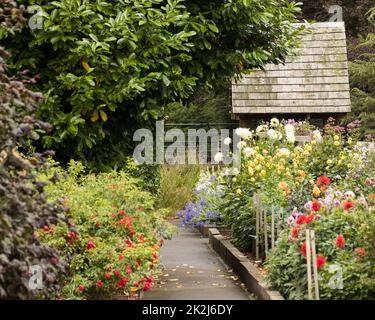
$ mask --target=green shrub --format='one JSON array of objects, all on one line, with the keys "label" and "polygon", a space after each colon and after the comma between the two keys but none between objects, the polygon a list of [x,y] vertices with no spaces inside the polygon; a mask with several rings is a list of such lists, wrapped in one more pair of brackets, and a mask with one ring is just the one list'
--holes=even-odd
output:
[{"label": "green shrub", "polygon": [[[35,229],[50,223],[56,223],[62,216],[62,207],[55,203],[48,203],[44,193],[44,184],[37,179],[36,174],[43,167],[46,154],[35,154],[27,161],[17,148],[26,147],[27,140],[38,138],[37,129],[47,130],[48,125],[37,120],[32,116],[41,99],[41,94],[27,90],[26,86],[31,80],[25,72],[10,77],[4,60],[9,57],[9,53],[0,46],[0,299],[36,299],[53,297],[59,290],[59,278],[65,271],[65,267],[55,250],[48,246],[43,245],[34,236]],[[0,9],[0,38],[13,29],[14,25],[23,22],[18,20],[19,16],[19,11],[14,1],[8,1],[1,4]],[[31,277],[34,273],[31,267],[36,271],[41,271],[42,281],[42,288],[33,288],[30,284],[37,284]]]},{"label": "green shrub", "polygon": [[169,214],[172,216],[176,216],[178,212],[184,208],[185,204],[193,199],[193,189],[199,177],[199,166],[191,165],[164,165],[161,169],[160,190],[158,196],[158,206],[161,208],[168,208]]},{"label": "green shrub", "polygon": [[52,201],[56,199],[63,198],[69,224],[48,225],[45,229],[40,229],[38,235],[42,240],[57,249],[69,264],[69,273],[64,282],[61,298],[66,299],[89,298],[111,296],[118,294],[129,294],[152,288],[158,270],[159,250],[164,238],[170,238],[174,228],[162,219],[163,211],[155,209],[154,198],[150,193],[141,190],[137,185],[138,181],[123,172],[104,173],[97,175],[84,173],[84,167],[79,163],[71,162],[67,173],[58,168],[51,170],[48,175],[58,174],[61,178],[56,184],[48,186],[47,191],[49,197]]}]

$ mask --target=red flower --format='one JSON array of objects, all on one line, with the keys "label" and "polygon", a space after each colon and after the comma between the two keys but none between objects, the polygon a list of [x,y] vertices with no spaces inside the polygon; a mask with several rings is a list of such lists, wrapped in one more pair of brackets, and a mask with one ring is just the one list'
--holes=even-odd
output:
[{"label": "red flower", "polygon": [[354,203],[351,201],[346,201],[343,205],[343,209],[345,210],[349,210],[354,207]]},{"label": "red flower", "polygon": [[87,244],[86,248],[89,250],[96,247],[96,245],[93,241],[89,241]]},{"label": "red flower", "polygon": [[125,277],[119,281],[118,282],[117,284],[119,287],[123,287],[127,282],[127,278]]},{"label": "red flower", "polygon": [[299,238],[299,228],[294,228],[292,231],[292,237],[295,238]]},{"label": "red flower", "polygon": [[341,234],[337,236],[336,241],[336,247],[340,248],[344,248],[345,244],[345,240],[343,236],[343,234],[342,236]]},{"label": "red flower", "polygon": [[301,254],[306,257],[307,254],[306,243],[305,241],[301,246]]},{"label": "red flower", "polygon": [[121,272],[120,271],[116,269],[114,272],[116,276],[120,277],[121,276]]},{"label": "red flower", "polygon": [[299,225],[305,223],[306,219],[306,216],[302,214],[301,216],[300,214],[296,220],[296,224]]},{"label": "red flower", "polygon": [[322,176],[318,177],[317,181],[317,185],[320,186],[328,187],[329,186],[331,182],[329,178],[325,176]]},{"label": "red flower", "polygon": [[80,283],[79,287],[78,287],[80,292],[83,293],[85,290],[85,286],[81,284]]},{"label": "red flower", "polygon": [[144,286],[144,291],[147,291],[151,289],[152,287],[151,283],[146,283]]},{"label": "red flower", "polygon": [[96,283],[98,287],[102,287],[102,281],[98,280],[97,279]]},{"label": "red flower", "polygon": [[355,248],[354,253],[354,254],[356,257],[360,257],[364,258],[366,254],[365,249],[364,247],[357,247],[359,248]]},{"label": "red flower", "polygon": [[326,262],[326,258],[323,256],[317,256],[316,260],[317,268],[319,269],[323,267],[324,267],[324,266]]},{"label": "red flower", "polygon": [[144,237],[145,236],[141,235],[139,237],[140,242],[143,243],[144,243]]},{"label": "red flower", "polygon": [[315,212],[319,211],[321,207],[321,203],[319,201],[315,201],[313,202],[311,207],[314,212]]},{"label": "red flower", "polygon": [[130,231],[129,234],[130,235],[132,236],[136,233],[134,231]]},{"label": "red flower", "polygon": [[44,230],[47,231],[49,230],[49,226],[45,225],[47,226],[44,226]]},{"label": "red flower", "polygon": [[135,267],[139,267],[139,265],[138,261],[135,261],[134,263]]},{"label": "red flower", "polygon": [[129,247],[134,247],[134,246],[131,240],[129,238],[128,240],[127,238],[126,243]]},{"label": "red flower", "polygon": [[147,280],[147,282],[154,282],[154,278],[153,277],[149,277]]},{"label": "red flower", "polygon": [[105,273],[104,275],[106,279],[110,279],[111,276],[110,273]]},{"label": "red flower", "polygon": [[127,269],[127,273],[130,274],[134,271],[132,269],[128,264],[125,268]]},{"label": "red flower", "polygon": [[119,255],[118,258],[118,260],[120,260],[124,259],[124,256],[123,255]]},{"label": "red flower", "polygon": [[142,284],[143,283],[147,282],[148,279],[144,277],[141,279]]},{"label": "red flower", "polygon": [[119,215],[123,216],[125,213],[122,209],[119,213]]},{"label": "red flower", "polygon": [[315,215],[313,214],[309,214],[311,215],[307,216],[305,220],[306,224],[310,224],[315,218]]},{"label": "red flower", "polygon": [[154,259],[158,259],[159,258],[157,254],[153,254]]},{"label": "red flower", "polygon": [[133,285],[134,287],[138,287],[139,286],[139,282],[135,281],[134,281]]}]

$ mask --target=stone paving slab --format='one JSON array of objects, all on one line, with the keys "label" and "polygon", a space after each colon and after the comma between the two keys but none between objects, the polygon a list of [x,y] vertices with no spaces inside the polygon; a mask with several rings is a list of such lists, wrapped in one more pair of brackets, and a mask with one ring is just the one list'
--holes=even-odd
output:
[{"label": "stone paving slab", "polygon": [[167,241],[161,250],[161,260],[165,268],[164,273],[160,278],[157,286],[144,294],[144,300],[248,300],[250,297],[236,277],[231,271],[227,269],[215,252],[209,247],[207,238],[202,238],[199,232],[195,230],[183,228],[179,232],[172,240]]}]

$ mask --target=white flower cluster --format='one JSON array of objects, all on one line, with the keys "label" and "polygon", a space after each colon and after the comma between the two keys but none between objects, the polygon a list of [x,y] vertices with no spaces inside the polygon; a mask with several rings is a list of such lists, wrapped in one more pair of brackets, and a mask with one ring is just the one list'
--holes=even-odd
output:
[{"label": "white flower cluster", "polygon": [[290,150],[286,148],[282,148],[278,150],[277,155],[280,157],[289,157],[290,155]]},{"label": "white flower cluster", "polygon": [[253,138],[252,137],[252,133],[249,129],[245,128],[237,128],[235,131],[236,135],[240,137],[245,140]]},{"label": "white flower cluster", "polygon": [[323,138],[320,131],[318,130],[314,130],[312,135],[314,140],[315,140],[319,143],[323,141]]},{"label": "white flower cluster", "polygon": [[286,124],[284,127],[285,132],[286,136],[286,140],[290,143],[294,144],[296,140],[295,135],[295,129],[293,125],[291,124]]},{"label": "white flower cluster", "polygon": [[267,136],[272,140],[281,140],[283,136],[281,132],[278,131],[273,129],[269,129],[267,132]]}]

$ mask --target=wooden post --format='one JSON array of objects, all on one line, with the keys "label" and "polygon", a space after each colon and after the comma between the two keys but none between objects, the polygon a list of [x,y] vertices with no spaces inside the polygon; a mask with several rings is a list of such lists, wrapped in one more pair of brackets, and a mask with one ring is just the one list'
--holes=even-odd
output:
[{"label": "wooden post", "polygon": [[306,250],[307,266],[307,270],[308,290],[308,299],[311,300],[313,299],[312,288],[312,283],[311,256],[311,249],[310,234],[310,230],[308,229],[306,229]]},{"label": "wooden post", "polygon": [[271,248],[274,249],[275,243],[275,209],[274,205],[272,205],[272,209],[271,224]]},{"label": "wooden post", "polygon": [[281,206],[279,210],[278,221],[278,238],[280,235],[282,230],[283,222],[283,209]]},{"label": "wooden post", "polygon": [[259,201],[258,194],[255,194],[256,204],[255,203],[256,217],[256,252],[255,256],[256,260],[259,260],[259,230],[260,226],[259,215]]},{"label": "wooden post", "polygon": [[320,300],[319,291],[319,287],[318,270],[317,266],[316,249],[315,238],[315,234],[314,230],[310,230],[310,234],[312,251],[312,258],[314,277],[315,296],[316,301],[317,300]]},{"label": "wooden post", "polygon": [[268,238],[267,221],[267,212],[264,208],[263,210],[263,214],[264,232],[264,238],[265,256],[267,259],[268,253]]}]

